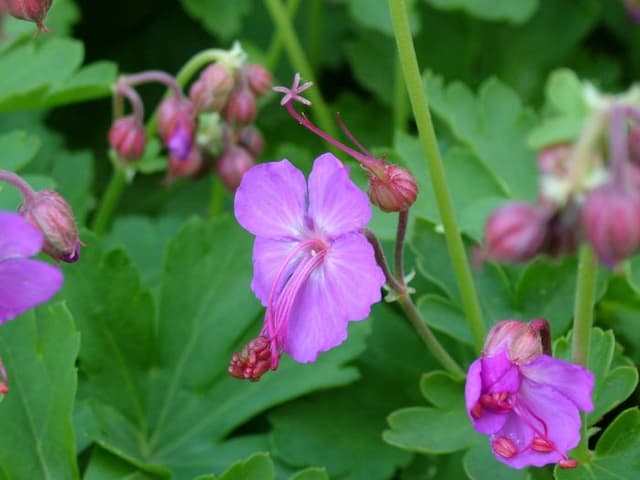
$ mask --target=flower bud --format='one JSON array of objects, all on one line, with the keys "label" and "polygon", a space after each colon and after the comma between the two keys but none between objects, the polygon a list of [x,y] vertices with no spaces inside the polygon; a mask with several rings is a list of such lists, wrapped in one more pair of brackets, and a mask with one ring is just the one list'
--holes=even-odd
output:
[{"label": "flower bud", "polygon": [[112,125],[109,132],[108,138],[110,146],[116,151],[121,158],[132,161],[140,158],[144,152],[146,145],[146,133],[143,125],[136,116],[130,115],[116,120]]},{"label": "flower bud", "polygon": [[158,132],[161,137],[166,143],[170,141],[176,130],[189,137],[192,138],[195,133],[197,125],[195,110],[192,102],[189,99],[172,96],[162,101],[158,111]]},{"label": "flower bud", "polygon": [[543,249],[543,253],[555,258],[575,253],[580,240],[580,211],[577,205],[573,201],[569,201],[565,206],[552,215],[547,224],[547,235]]},{"label": "flower bud", "polygon": [[215,166],[215,171],[227,189],[233,192],[238,188],[245,172],[255,165],[254,159],[247,150],[239,146],[231,145],[221,157],[217,159]]},{"label": "flower bud", "polygon": [[252,125],[246,125],[238,133],[238,142],[243,146],[253,155],[257,157],[264,151],[264,138],[258,129]]},{"label": "flower bud", "polygon": [[416,200],[418,193],[418,187],[415,179],[409,171],[396,165],[388,164],[384,164],[382,175],[373,174],[369,179],[369,187],[368,194],[372,203],[379,207],[382,211],[389,212],[395,212],[406,211]]},{"label": "flower bud", "polygon": [[611,267],[635,253],[640,245],[640,199],[636,194],[614,187],[611,183],[591,191],[588,195],[582,208],[581,222],[587,238],[599,257],[607,266]]},{"label": "flower bud", "polygon": [[257,105],[255,96],[249,88],[245,87],[241,87],[234,90],[230,95],[226,106],[223,115],[227,122],[232,123],[247,124],[254,120],[257,114]]},{"label": "flower bud", "polygon": [[223,109],[234,86],[234,80],[233,76],[225,66],[219,63],[215,63],[207,67],[201,74],[198,80],[192,84],[189,95],[195,107],[198,112],[204,112],[219,111]]},{"label": "flower bud", "polygon": [[5,0],[10,14],[11,15],[16,18],[35,22],[39,31],[46,32],[48,29],[43,22],[52,4],[52,0]]},{"label": "flower bud", "polygon": [[56,260],[72,263],[79,259],[79,250],[80,244],[78,231],[72,210],[64,198],[54,191],[50,190],[43,190],[36,193],[35,197],[27,200],[20,206],[19,213],[30,223],[40,230],[44,236],[45,240],[43,251]]},{"label": "flower bud", "polygon": [[509,358],[513,363],[520,364],[528,363],[538,356],[544,353],[550,354],[550,332],[548,322],[544,319],[536,319],[529,323],[516,320],[509,319],[498,322],[494,325],[489,332],[483,348],[483,356],[493,356],[506,349]]},{"label": "flower bud", "polygon": [[487,222],[485,229],[485,240],[486,244],[483,250],[482,257],[501,262],[516,262],[529,260],[539,253],[543,246],[547,229],[546,225],[547,215],[544,209],[536,206],[518,202],[511,202],[500,207],[492,213]]},{"label": "flower bud", "polygon": [[175,155],[170,155],[167,176],[165,183],[168,184],[177,179],[192,176],[199,171],[203,164],[202,154],[194,143],[185,156],[180,157]]},{"label": "flower bud", "polygon": [[629,158],[632,164],[640,165],[640,125],[635,125],[631,130],[628,136],[628,146]]},{"label": "flower bud", "polygon": [[245,73],[249,87],[257,96],[263,95],[270,90],[272,84],[273,78],[270,72],[263,66],[256,64],[250,64],[245,67]]}]

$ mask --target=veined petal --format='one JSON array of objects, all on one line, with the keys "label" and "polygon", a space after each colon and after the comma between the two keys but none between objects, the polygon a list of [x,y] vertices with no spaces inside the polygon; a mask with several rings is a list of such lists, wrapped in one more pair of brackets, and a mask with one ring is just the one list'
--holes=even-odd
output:
[{"label": "veined petal", "polygon": [[333,242],[328,251],[321,268],[324,272],[325,286],[334,303],[338,304],[349,320],[359,320],[369,317],[371,305],[381,300],[381,288],[385,281],[384,274],[376,262],[373,248],[366,238],[361,233],[351,233],[339,237]]},{"label": "veined petal", "polygon": [[495,355],[483,357],[481,374],[482,378],[482,384],[485,391],[489,393],[496,393],[505,392],[514,393],[518,391],[520,387],[520,374],[517,367],[508,357],[506,350],[503,350]]},{"label": "veined petal", "polygon": [[44,243],[44,238],[41,232],[30,224],[19,214],[10,212],[0,212],[0,232],[3,232],[0,236],[0,259],[16,257],[28,257],[39,253]]},{"label": "veined petal", "polygon": [[502,428],[507,419],[510,412],[499,413],[480,408],[478,419],[471,412],[478,403],[482,394],[482,360],[477,358],[470,366],[467,374],[465,388],[465,399],[467,412],[476,430],[481,433],[486,434],[492,434]]},{"label": "veined petal", "polygon": [[39,304],[47,301],[58,291],[63,282],[63,276],[59,269],[46,263],[31,259],[17,258],[15,259],[7,259],[0,261],[0,323],[3,323]]},{"label": "veined petal", "polygon": [[[277,240],[260,237],[256,237],[253,249],[253,260],[254,272],[251,287],[256,296],[258,297],[264,306],[267,306],[270,293],[278,275],[280,272],[281,280],[287,279],[298,262],[293,259],[287,263],[287,258],[299,243],[297,240]],[[299,255],[304,255],[301,251]]]},{"label": "veined petal", "polygon": [[349,178],[348,170],[333,154],[327,153],[320,156],[315,160],[312,171],[309,177],[309,215],[313,221],[315,229],[320,230],[331,238],[335,238],[342,234],[359,230],[371,219],[371,208],[366,194],[359,189]]},{"label": "veined petal", "polygon": [[245,173],[235,195],[234,209],[237,220],[243,227],[254,235],[269,238],[297,238],[303,230],[305,225],[306,203],[306,183],[303,174],[287,160],[277,162],[263,163],[253,167]]},{"label": "veined petal", "polygon": [[[531,464],[527,463],[529,448],[534,437],[534,431],[513,412],[511,412],[508,417],[502,428],[490,437],[492,444],[492,450],[496,459],[514,468],[523,468]],[[501,438],[504,437],[514,445],[518,452],[513,457],[509,458],[500,455],[493,447],[493,442]],[[538,453],[537,455],[543,455]]]},{"label": "veined petal", "polygon": [[577,407],[586,412],[593,411],[592,391],[594,384],[594,376],[589,370],[582,366],[571,363],[545,355],[541,355],[527,364],[520,365],[520,371],[529,380],[552,387],[574,403]]}]

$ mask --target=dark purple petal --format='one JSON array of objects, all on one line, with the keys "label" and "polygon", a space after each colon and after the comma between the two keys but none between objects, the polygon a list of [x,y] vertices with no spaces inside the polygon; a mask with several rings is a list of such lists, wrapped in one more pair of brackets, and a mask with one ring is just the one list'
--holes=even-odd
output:
[{"label": "dark purple petal", "polygon": [[320,156],[315,160],[312,171],[309,177],[309,214],[313,221],[315,228],[325,233],[331,238],[335,238],[342,234],[359,230],[371,219],[371,208],[366,194],[359,189],[349,178],[348,170],[333,154],[327,153]]},{"label": "dark purple petal", "polygon": [[353,233],[341,236],[332,243],[323,262],[321,276],[324,281],[324,287],[329,291],[333,301],[339,305],[349,320],[360,320],[369,316],[371,305],[381,300],[381,288],[385,281],[384,274],[375,259],[373,248],[366,238],[361,233]]},{"label": "dark purple petal", "polygon": [[482,363],[481,378],[482,376],[483,393],[498,393],[505,392],[514,393],[519,390],[521,381],[520,374],[517,367],[508,357],[506,349],[495,355],[481,358]]},{"label": "dark purple petal", "polygon": [[0,261],[5,258],[22,257],[28,257],[39,253],[42,248],[44,242],[44,238],[41,232],[26,221],[23,217],[16,213],[8,212],[0,212],[0,244]]},{"label": "dark purple petal", "polygon": [[278,239],[299,237],[305,226],[306,202],[306,183],[303,174],[287,160],[256,165],[245,173],[235,195],[235,202],[234,207],[237,220],[244,228],[253,234],[259,236]]},{"label": "dark purple petal", "polygon": [[470,366],[467,374],[465,388],[465,400],[468,415],[477,431],[484,434],[492,434],[502,428],[510,413],[497,413],[489,411],[480,407],[478,419],[471,412],[478,403],[482,394],[482,359],[476,359]]},{"label": "dark purple petal", "polygon": [[526,364],[520,365],[520,371],[529,380],[552,387],[574,403],[577,407],[586,412],[593,411],[592,392],[594,384],[594,377],[592,373],[584,367],[545,355],[540,355],[534,360]]},{"label": "dark purple petal", "polygon": [[[261,300],[263,306],[267,306],[269,296],[276,278],[283,267],[283,265],[285,270],[281,273],[281,280],[287,279],[297,263],[294,259],[285,266],[285,261],[292,251],[299,243],[298,241],[276,240],[269,239],[262,237],[256,237],[253,250],[253,260],[254,272],[251,287],[256,296]],[[303,255],[302,251],[299,255]]]},{"label": "dark purple petal", "polygon": [[47,301],[59,290],[63,281],[62,273],[56,267],[40,261],[30,259],[17,258],[0,260],[0,323],[3,323],[39,304]]}]

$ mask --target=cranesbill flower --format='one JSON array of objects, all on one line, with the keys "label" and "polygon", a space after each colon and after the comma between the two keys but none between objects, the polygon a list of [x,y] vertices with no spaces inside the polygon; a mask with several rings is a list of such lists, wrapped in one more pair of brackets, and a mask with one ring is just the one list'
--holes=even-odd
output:
[{"label": "cranesbill flower", "polygon": [[514,468],[520,468],[558,463],[560,467],[571,468],[577,466],[577,461],[567,458],[567,452],[576,446],[580,439],[580,410],[587,412],[593,409],[591,395],[594,383],[593,374],[583,367],[550,357],[548,326],[546,320],[540,319],[528,324],[514,320],[505,320],[495,325],[489,333],[481,358],[472,363],[468,372],[465,393],[467,410],[476,430],[490,436],[492,451],[498,460]]},{"label": "cranesbill flower", "polygon": [[266,309],[264,325],[260,335],[231,360],[229,371],[233,376],[256,380],[269,369],[276,370],[281,353],[286,353],[299,362],[314,362],[319,353],[337,346],[346,339],[348,322],[363,319],[369,315],[371,305],[381,299],[380,289],[386,279],[375,260],[374,251],[361,231],[372,215],[367,197],[349,178],[347,168],[332,154],[326,153],[316,159],[307,186],[303,174],[287,160],[257,165],[245,173],[235,196],[235,215],[242,226],[256,236],[253,252],[254,274],[251,287]]},{"label": "cranesbill flower", "polygon": [[4,323],[35,306],[46,301],[56,293],[62,285],[63,277],[59,269],[44,262],[27,258],[40,252],[44,244],[44,238],[41,232],[30,224],[21,216],[15,213],[0,212],[0,269],[0,323]]}]

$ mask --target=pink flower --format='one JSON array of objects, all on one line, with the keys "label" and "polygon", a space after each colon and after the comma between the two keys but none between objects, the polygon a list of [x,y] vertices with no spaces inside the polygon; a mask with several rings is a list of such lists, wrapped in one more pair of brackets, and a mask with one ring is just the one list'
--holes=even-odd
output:
[{"label": "pink flower", "polygon": [[539,319],[528,324],[513,320],[505,320],[495,325],[489,333],[481,358],[473,362],[468,371],[465,392],[467,411],[476,431],[490,436],[492,450],[498,460],[514,468],[520,468],[558,463],[561,467],[572,468],[578,464],[567,457],[567,452],[576,446],[580,439],[581,421],[579,411],[591,411],[593,407],[591,396],[594,383],[594,375],[584,367],[557,359],[541,352],[549,350],[548,325],[545,320]]},{"label": "pink flower", "polygon": [[[298,362],[314,362],[319,353],[337,346],[346,339],[348,322],[365,319],[369,315],[371,305],[381,299],[380,289],[386,279],[376,262],[373,249],[361,231],[372,215],[366,195],[349,179],[347,168],[332,154],[326,153],[316,159],[307,184],[302,173],[287,160],[257,165],[245,173],[235,197],[235,213],[239,223],[256,237],[253,253],[254,273],[251,288],[266,308],[265,321],[259,338],[251,342],[240,354],[236,354],[230,365],[230,373],[241,378],[257,379],[269,368],[275,371],[282,351]],[[265,340],[270,348],[265,350]]]},{"label": "pink flower", "polygon": [[0,262],[0,324],[8,321],[41,303],[45,302],[57,292],[62,285],[63,277],[60,271],[56,267],[40,261],[27,258],[40,252],[44,244],[44,238],[41,232],[16,213],[0,212]]}]

